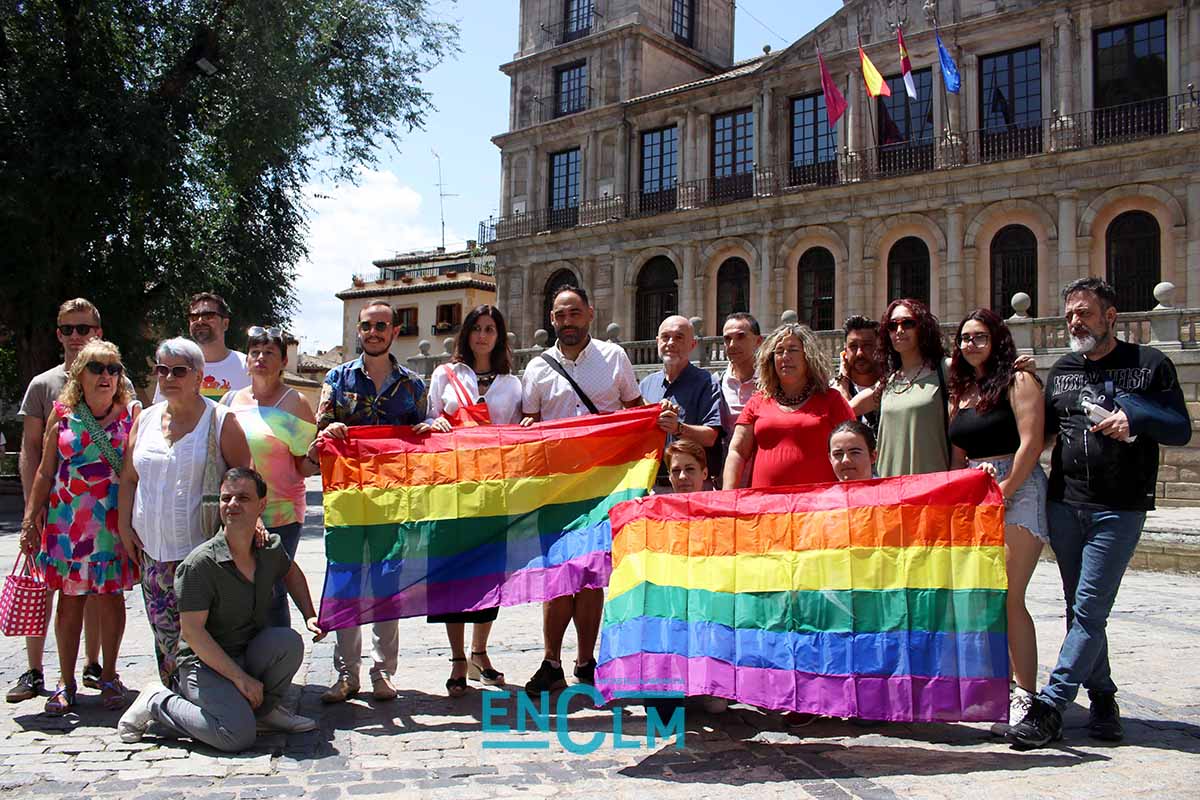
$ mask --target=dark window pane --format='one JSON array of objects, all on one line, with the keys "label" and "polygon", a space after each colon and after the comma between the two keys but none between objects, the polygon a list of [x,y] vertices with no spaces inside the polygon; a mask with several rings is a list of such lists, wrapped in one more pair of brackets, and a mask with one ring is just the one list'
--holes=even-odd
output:
[{"label": "dark window pane", "polygon": [[753,191],[753,177],[754,119],[752,110],[742,110],[713,117],[712,153],[713,200],[719,202],[752,196]]},{"label": "dark window pane", "polygon": [[1011,225],[1003,228],[993,237],[990,255],[991,281],[991,309],[1006,319],[1015,313],[1011,305],[1011,297],[1019,291],[1029,295],[1033,302],[1028,312],[1030,316],[1036,316],[1037,300],[1037,243],[1035,235],[1026,227],[1019,225]]},{"label": "dark window pane", "polygon": [[641,173],[641,197],[638,209],[640,213],[661,213],[675,208],[678,164],[678,128],[674,126],[667,128],[643,133],[641,137],[642,164]]},{"label": "dark window pane", "polygon": [[1162,97],[1167,95],[1167,61],[1165,27],[1165,19],[1161,17],[1115,27],[1095,34],[1094,71],[1095,104],[1098,109]]},{"label": "dark window pane", "polygon": [[725,260],[718,269],[717,282],[717,321],[723,321],[734,312],[749,312],[749,268],[745,260],[736,257]]},{"label": "dark window pane", "polygon": [[563,227],[571,227],[577,224],[580,187],[580,150],[577,148],[550,155],[550,188],[551,226],[556,228]]},{"label": "dark window pane", "polygon": [[1154,307],[1153,288],[1161,279],[1161,249],[1160,228],[1154,216],[1144,211],[1129,211],[1120,215],[1109,224],[1106,234],[1107,279],[1118,295],[1117,306],[1119,311],[1146,311]]},{"label": "dark window pane", "polygon": [[831,330],[834,326],[834,306],[835,262],[832,253],[824,247],[816,247],[808,250],[801,256],[798,266],[798,314],[800,322],[815,330]]},{"label": "dark window pane", "polygon": [[671,23],[671,30],[677,40],[690,46],[693,42],[693,25],[694,19],[693,0],[672,0]]},{"label": "dark window pane", "polygon": [[556,91],[554,112],[557,117],[585,110],[588,104],[587,67],[586,61],[556,69]]},{"label": "dark window pane", "polygon": [[571,41],[585,36],[590,32],[593,10],[593,0],[565,0],[564,19],[564,30],[563,41]]},{"label": "dark window pane", "polygon": [[556,334],[551,323],[551,312],[555,295],[560,287],[568,285],[578,286],[579,282],[572,270],[562,269],[553,274],[547,282],[544,294],[544,308],[542,328],[547,331],[548,335],[547,347],[553,344],[556,340]]},{"label": "dark window pane", "polygon": [[812,183],[831,184],[837,181],[836,154],[836,143],[834,132],[828,125],[823,94],[816,94],[792,99],[792,119],[791,168],[789,174],[789,185],[798,185]]},{"label": "dark window pane", "polygon": [[635,323],[636,338],[640,340],[654,339],[657,334],[658,327],[664,318],[678,313],[678,303],[677,271],[671,260],[664,256],[658,256],[649,260],[639,272],[637,282],[637,303]]},{"label": "dark window pane", "polygon": [[914,101],[907,94],[902,76],[893,76],[886,79],[892,96],[877,98],[879,159],[878,168],[881,174],[899,174],[933,169],[933,126],[932,73],[929,68],[911,72],[918,98]]},{"label": "dark window pane", "polygon": [[903,298],[914,298],[930,305],[930,257],[928,248],[924,241],[916,237],[905,237],[894,244],[889,252],[888,259],[888,300]]}]

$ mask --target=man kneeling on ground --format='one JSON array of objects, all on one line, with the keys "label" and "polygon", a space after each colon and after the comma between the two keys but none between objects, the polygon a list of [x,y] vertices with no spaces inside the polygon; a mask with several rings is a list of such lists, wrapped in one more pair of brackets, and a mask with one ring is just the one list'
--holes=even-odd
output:
[{"label": "man kneeling on ground", "polygon": [[288,712],[280,703],[303,659],[304,647],[300,634],[289,628],[266,626],[274,584],[281,578],[316,641],[323,639],[304,574],[289,558],[276,535],[268,536],[265,548],[253,548],[257,521],[266,504],[267,486],[260,475],[251,469],[235,468],[226,472],[221,483],[219,507],[223,529],[185,558],[176,571],[175,586],[181,618],[181,640],[173,691],[157,683],[144,689],[117,724],[122,742],[139,742],[151,722],[159,722],[172,734],[189,737],[229,753],[250,748],[259,731],[297,733],[316,729],[315,721]]}]

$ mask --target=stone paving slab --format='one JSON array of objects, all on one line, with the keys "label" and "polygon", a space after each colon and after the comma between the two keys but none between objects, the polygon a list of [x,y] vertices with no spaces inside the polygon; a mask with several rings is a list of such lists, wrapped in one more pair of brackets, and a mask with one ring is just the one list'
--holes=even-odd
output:
[{"label": "stone paving slab", "polygon": [[[1127,577],[1109,626],[1112,658],[1128,735],[1120,746],[1096,742],[1085,736],[1086,709],[1076,706],[1067,715],[1067,737],[1060,746],[1027,753],[1014,752],[988,733],[987,725],[899,724],[862,725],[840,720],[820,720],[796,728],[777,715],[737,705],[717,717],[689,707],[682,750],[659,737],[654,747],[646,747],[646,718],[640,706],[618,709],[624,749],[613,748],[614,713],[573,701],[566,717],[551,712],[548,749],[492,749],[485,742],[508,744],[548,738],[483,732],[483,692],[451,701],[442,687],[449,668],[444,629],[420,620],[402,621],[398,700],[380,704],[364,694],[341,706],[323,707],[318,697],[333,676],[332,639],[313,645],[285,703],[320,722],[319,730],[303,735],[260,737],[253,750],[233,757],[188,742],[150,737],[135,746],[120,743],[113,732],[119,713],[102,710],[95,691],[81,690],[79,712],[57,719],[42,714],[43,699],[0,707],[0,798],[91,797],[130,800],[243,800],[302,797],[330,800],[361,798],[637,798],[815,798],[819,800],[917,798],[1054,798],[1195,797],[1200,748],[1200,576],[1132,571]],[[495,662],[515,684],[523,682],[540,661],[540,608],[503,608],[489,647]],[[1048,671],[1063,634],[1063,606],[1055,566],[1041,563],[1031,586],[1029,604],[1038,626],[1043,672]],[[140,592],[127,595],[128,623],[119,669],[131,688],[154,680],[155,670]],[[317,596],[323,571],[319,506],[312,505],[299,557]],[[9,685],[26,668],[22,641],[0,638],[0,684]],[[0,564],[9,564],[16,553],[17,518],[0,513]],[[560,723],[575,743],[603,735],[603,743],[585,756],[566,750],[553,732]],[[514,701],[489,692],[492,703],[515,714]],[[52,639],[47,662],[55,672]]]}]

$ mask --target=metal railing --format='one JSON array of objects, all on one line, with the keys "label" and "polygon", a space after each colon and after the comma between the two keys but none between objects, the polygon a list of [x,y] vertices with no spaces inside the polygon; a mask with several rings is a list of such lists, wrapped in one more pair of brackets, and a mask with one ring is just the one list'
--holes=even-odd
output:
[{"label": "metal railing", "polygon": [[586,37],[596,30],[598,13],[593,5],[581,10],[577,15],[552,24],[543,24],[539,26],[542,33],[542,46],[555,46],[565,44]]},{"label": "metal railing", "polygon": [[947,133],[937,141],[904,142],[838,153],[833,157],[813,163],[790,161],[750,169],[733,175],[684,181],[652,192],[636,191],[589,200],[580,200],[559,209],[539,209],[481,221],[478,240],[482,243],[525,237],[564,229],[645,217],[872,180],[887,179],[942,170],[1184,133],[1200,131],[1200,99],[1192,92],[1063,116],[1055,115],[1027,124]]},{"label": "metal railing", "polygon": [[449,263],[418,267],[382,267],[378,269],[377,280],[386,280],[415,279],[429,277],[436,277],[452,274],[466,274],[471,273],[491,276],[495,274],[494,264],[490,262],[476,261]]}]

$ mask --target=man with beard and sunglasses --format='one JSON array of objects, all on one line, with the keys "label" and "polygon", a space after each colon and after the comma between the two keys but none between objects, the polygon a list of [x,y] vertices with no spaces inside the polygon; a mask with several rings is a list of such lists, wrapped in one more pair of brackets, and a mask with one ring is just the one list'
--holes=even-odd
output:
[{"label": "man with beard and sunglasses", "polygon": [[873,410],[866,410],[867,405],[877,406],[873,396],[881,378],[881,374],[876,356],[880,328],[879,322],[861,315],[852,315],[844,321],[844,348],[841,354],[839,372],[833,384],[855,412],[859,421],[868,426],[873,433],[877,433],[879,413],[877,407]]},{"label": "man with beard and sunglasses", "polygon": [[[593,413],[606,413],[643,404],[631,362],[621,345],[594,340],[588,332],[595,313],[583,288],[567,285],[558,289],[552,301],[551,322],[558,337],[555,345],[528,364],[523,375],[523,426],[537,421],[570,418]],[[526,692],[535,696],[565,687],[566,682],[561,660],[562,643],[568,626],[574,621],[577,636],[578,652],[574,674],[579,683],[593,684],[596,663],[594,655],[603,610],[603,589],[584,589],[577,594],[558,597],[543,605],[544,661],[525,686]]]},{"label": "man with beard and sunglasses", "polygon": [[[58,310],[55,335],[63,349],[64,357],[62,363],[36,376],[28,386],[17,415],[22,422],[22,440],[18,462],[23,494],[27,499],[42,455],[45,424],[53,409],[53,405],[67,384],[69,370],[78,354],[89,341],[103,338],[100,313],[94,304],[83,298],[75,298],[62,303]],[[5,695],[8,702],[19,702],[30,699],[43,691],[43,655],[46,637],[26,637],[27,669]],[[83,684],[90,688],[98,688],[101,669],[99,662],[100,650],[99,616],[94,605],[89,603],[85,608],[85,644],[86,662],[83,674]],[[130,413],[135,417],[142,407],[127,376],[123,378],[127,395],[132,398]],[[47,619],[52,609],[48,603]]]},{"label": "man with beard and sunglasses", "polygon": [[[307,459],[318,467],[319,444],[324,438],[346,439],[349,426],[378,425],[402,425],[415,426],[424,422],[427,411],[427,393],[425,384],[417,375],[401,365],[389,350],[396,335],[395,312],[387,301],[375,300],[366,304],[359,314],[359,340],[363,355],[329,371],[323,386],[317,414],[318,435],[308,450]],[[396,699],[397,693],[392,679],[398,664],[398,624],[396,619],[372,623],[372,665],[370,672],[374,699],[383,701]],[[341,703],[358,693],[362,655],[361,627],[338,629],[334,659],[338,680],[320,697],[324,703]]]},{"label": "man with beard and sunglasses", "polygon": [[1064,289],[1065,317],[1072,352],[1056,361],[1045,383],[1047,441],[1054,440],[1047,506],[1050,543],[1060,570],[1066,603],[1068,631],[1048,683],[1023,718],[1006,734],[1016,749],[1038,748],[1062,738],[1062,713],[1084,687],[1090,699],[1089,736],[1114,742],[1124,738],[1108,656],[1106,625],[1124,573],[1140,537],[1147,511],[1154,509],[1160,445],[1185,445],[1191,438],[1191,424],[1173,362],[1157,349],[1116,339],[1117,295],[1107,282],[1090,276],[1073,282]]},{"label": "man with beard and sunglasses", "polygon": [[[200,292],[190,298],[188,306],[189,337],[198,344],[204,354],[204,378],[200,390],[202,396],[219,402],[227,393],[240,390],[250,385],[250,378],[247,371],[247,358],[245,353],[229,349],[225,342],[231,316],[229,306],[221,296],[210,292]],[[156,388],[154,403],[164,399]]]}]

